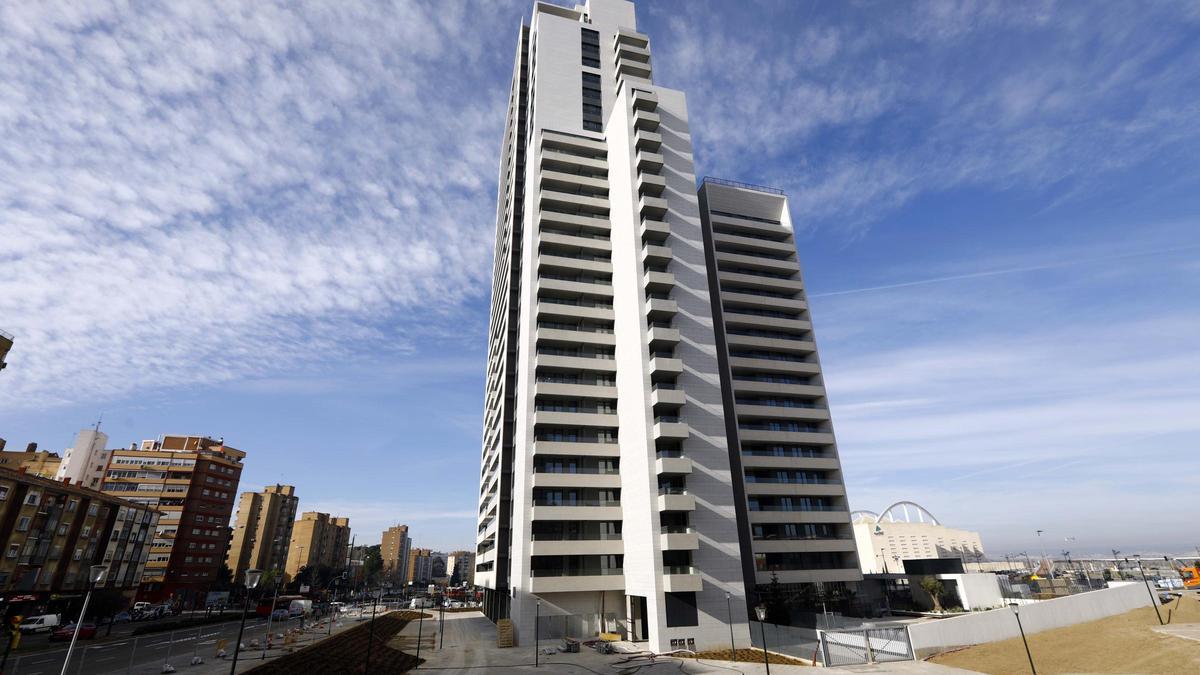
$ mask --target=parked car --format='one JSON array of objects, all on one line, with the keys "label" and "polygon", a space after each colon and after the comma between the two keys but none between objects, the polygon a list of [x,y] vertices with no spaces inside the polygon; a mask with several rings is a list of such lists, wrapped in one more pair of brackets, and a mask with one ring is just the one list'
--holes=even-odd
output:
[{"label": "parked car", "polygon": [[[73,624],[69,624],[56,629],[51,633],[49,638],[51,641],[70,640],[73,638],[76,626]],[[93,623],[84,623],[79,625],[79,639],[91,639],[95,637],[96,633],[96,625]]]},{"label": "parked car", "polygon": [[143,614],[152,607],[151,603],[144,601],[134,603],[132,610],[135,613],[139,613]]},{"label": "parked car", "polygon": [[273,611],[270,618],[274,621],[287,621],[290,617],[290,613],[288,609],[284,608],[280,608]]},{"label": "parked car", "polygon": [[125,623],[129,622],[133,620],[133,615],[129,612],[120,612],[113,617],[112,622],[115,623]]},{"label": "parked car", "polygon": [[43,615],[28,617],[23,620],[20,626],[21,633],[27,634],[51,631],[59,627],[61,623],[60,615],[54,614]]}]

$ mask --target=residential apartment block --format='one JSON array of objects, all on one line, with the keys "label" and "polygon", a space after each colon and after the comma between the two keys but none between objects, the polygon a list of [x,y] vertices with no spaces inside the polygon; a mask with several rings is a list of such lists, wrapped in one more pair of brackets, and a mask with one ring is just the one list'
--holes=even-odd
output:
[{"label": "residential apartment block", "polygon": [[109,452],[107,448],[108,436],[98,430],[98,424],[96,429],[87,429],[79,431],[74,445],[66,450],[55,477],[61,480],[66,478],[92,489],[100,489],[108,463]]},{"label": "residential apartment block", "polygon": [[447,558],[446,569],[447,576],[453,581],[470,586],[474,584],[475,563],[476,553],[471,551],[454,551],[449,554]]},{"label": "residential apartment block", "polygon": [[237,517],[225,563],[233,573],[233,579],[242,579],[247,569],[283,572],[284,570],[299,502],[294,486],[278,484],[264,488],[262,492],[243,492],[239,503]]},{"label": "residential apartment block", "polygon": [[37,449],[37,443],[29,443],[25,451],[4,451],[5,444],[4,440],[0,438],[0,467],[16,470],[24,469],[27,474],[50,478],[55,478],[63,460],[57,453]]},{"label": "residential apartment block", "polygon": [[[650,38],[637,30],[633,3],[622,0],[592,0],[573,9],[536,1],[530,25],[520,27],[501,157],[481,462],[475,584],[485,587],[485,612],[493,619],[512,618],[518,641],[532,639],[534,612],[579,616],[583,632],[620,632],[658,652],[680,647],[706,648],[749,643],[747,615],[773,571],[787,584],[820,584],[831,589],[859,580],[843,487],[807,312],[786,202],[775,192],[707,182],[697,195],[685,94],[653,84]],[[778,375],[780,391],[757,392],[737,385],[748,377],[767,384]],[[776,299],[786,317],[769,313],[760,297]]]},{"label": "residential apartment block", "polygon": [[408,564],[412,541],[408,534],[409,530],[408,525],[396,525],[385,530],[382,535],[381,546],[382,569],[385,576],[389,577],[393,583],[402,586],[408,582]]},{"label": "residential apartment block", "polygon": [[348,518],[331,517],[328,513],[306,512],[294,523],[291,537],[285,569],[288,578],[292,578],[303,568],[313,566],[325,566],[339,571],[347,567],[351,533]]},{"label": "residential apartment block", "polygon": [[161,511],[150,555],[145,567],[140,598],[154,602],[174,597],[189,607],[203,602],[204,596],[225,560],[229,523],[246,453],[226,445],[222,441],[200,436],[166,435],[157,440],[146,440],[127,449],[112,450],[103,486],[103,492]]},{"label": "residential apartment block", "polygon": [[158,518],[156,510],[101,493],[70,482],[35,476],[22,469],[0,468],[0,530],[4,535],[0,557],[0,592],[5,593],[10,613],[27,613],[24,608],[56,610],[54,603],[62,593],[74,597],[88,586],[87,576],[91,565],[104,564],[109,568],[99,587],[135,591],[141,582]]}]

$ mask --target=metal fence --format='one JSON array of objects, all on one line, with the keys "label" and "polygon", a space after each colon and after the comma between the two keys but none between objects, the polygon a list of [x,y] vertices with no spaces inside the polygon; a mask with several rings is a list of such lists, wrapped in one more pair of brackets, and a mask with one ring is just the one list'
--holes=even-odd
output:
[{"label": "metal fence", "polygon": [[820,644],[823,662],[827,666],[861,665],[865,664],[912,660],[913,656],[907,629],[902,626],[894,626],[842,631],[820,631]]}]

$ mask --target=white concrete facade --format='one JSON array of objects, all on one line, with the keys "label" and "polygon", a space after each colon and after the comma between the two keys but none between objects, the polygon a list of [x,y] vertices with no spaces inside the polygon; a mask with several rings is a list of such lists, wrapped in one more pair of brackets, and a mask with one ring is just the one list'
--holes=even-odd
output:
[{"label": "white concrete facade", "polygon": [[55,476],[57,480],[70,479],[72,482],[94,490],[99,490],[108,464],[109,452],[106,448],[108,436],[97,429],[86,429],[79,432],[73,447],[66,449],[60,466]]},{"label": "white concrete facade", "polygon": [[[492,619],[511,618],[518,643],[533,638],[534,616],[572,615],[556,624],[584,631],[619,633],[656,651],[729,647],[750,645],[747,590],[757,582],[745,565],[750,534],[744,519],[744,476],[728,439],[726,419],[735,413],[726,399],[721,326],[714,321],[717,289],[697,189],[685,95],[653,84],[650,37],[637,32],[634,5],[624,0],[592,0],[573,9],[536,1],[530,25],[520,27],[500,169],[481,472],[475,582],[486,589],[485,611]],[[848,570],[818,570],[797,581],[839,581],[859,578],[855,564]],[[830,547],[854,557],[848,532],[845,541],[799,544],[819,553]],[[814,487],[818,493],[845,495],[838,482]],[[848,525],[844,508],[836,515]]]}]

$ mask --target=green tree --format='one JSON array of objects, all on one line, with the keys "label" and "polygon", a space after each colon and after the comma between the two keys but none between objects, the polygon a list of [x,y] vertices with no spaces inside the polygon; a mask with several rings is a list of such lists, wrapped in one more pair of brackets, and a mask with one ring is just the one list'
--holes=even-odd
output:
[{"label": "green tree", "polygon": [[942,612],[941,600],[945,590],[943,582],[932,575],[921,578],[920,585],[921,589],[925,591],[931,597],[933,605],[933,612]]},{"label": "green tree", "polygon": [[770,583],[767,588],[766,598],[764,603],[767,609],[767,621],[774,624],[783,625],[791,625],[790,612],[782,586],[779,581],[776,573],[772,571]]},{"label": "green tree", "polygon": [[363,560],[363,569],[364,579],[368,585],[374,584],[378,579],[383,567],[383,564],[380,544],[366,547]]}]

